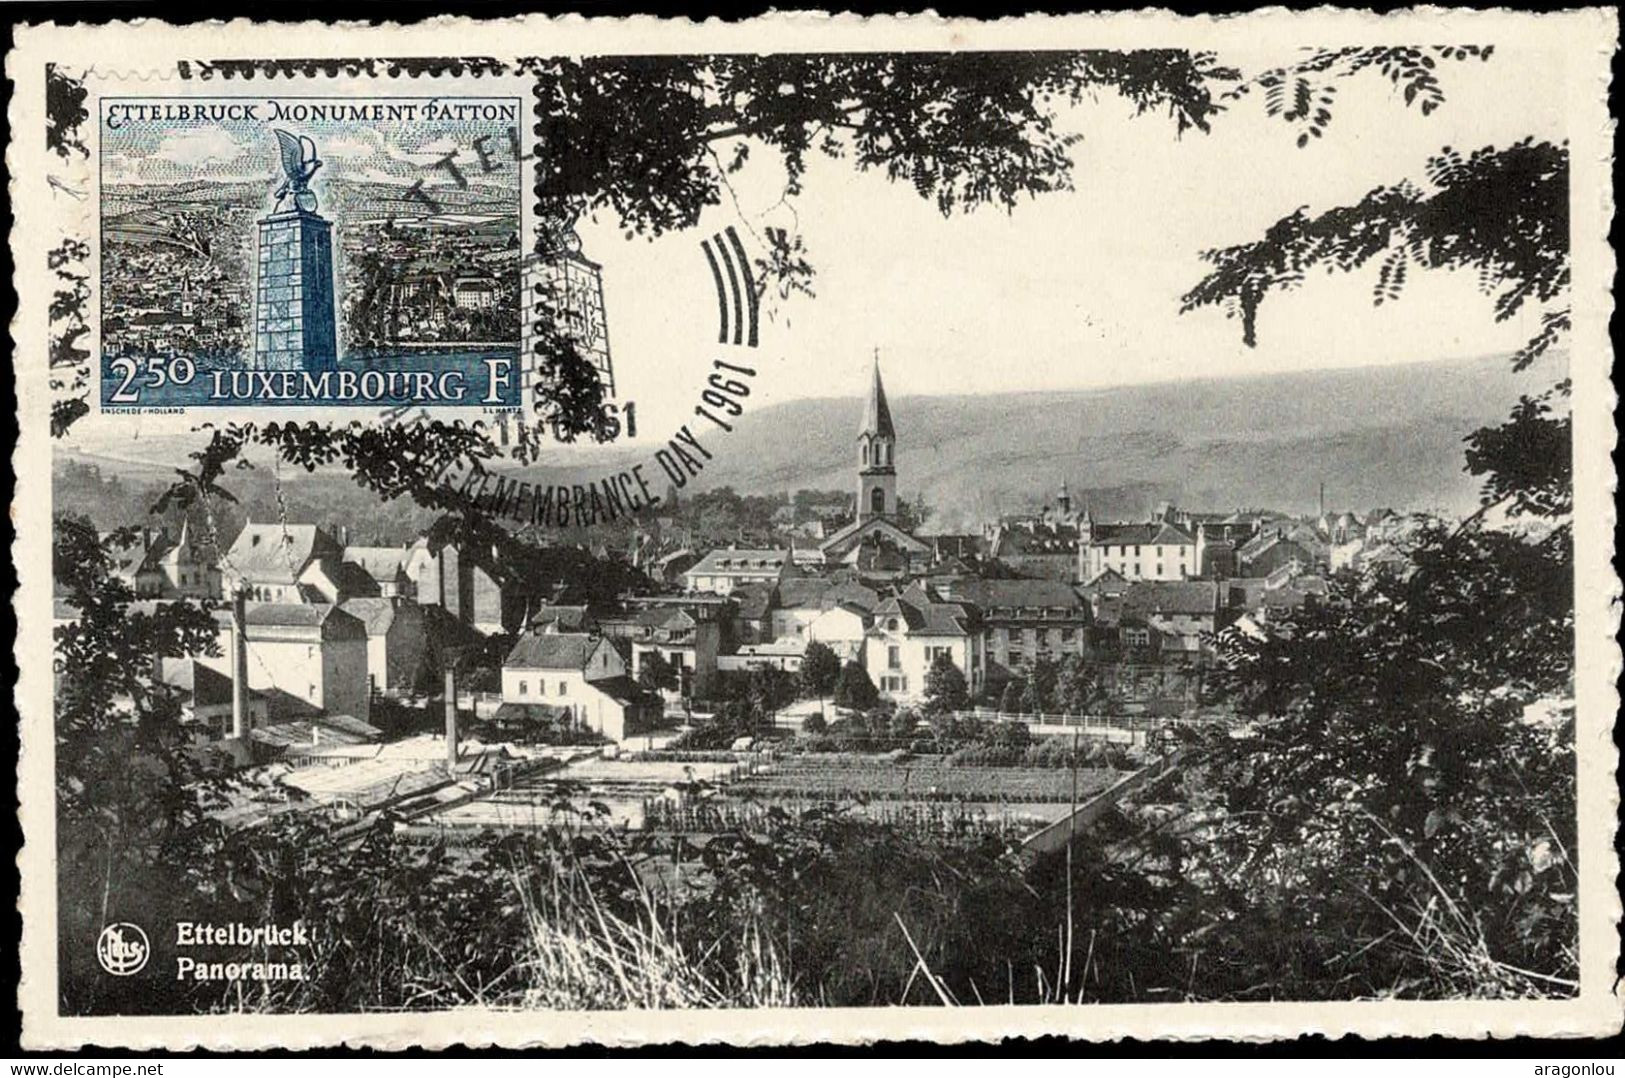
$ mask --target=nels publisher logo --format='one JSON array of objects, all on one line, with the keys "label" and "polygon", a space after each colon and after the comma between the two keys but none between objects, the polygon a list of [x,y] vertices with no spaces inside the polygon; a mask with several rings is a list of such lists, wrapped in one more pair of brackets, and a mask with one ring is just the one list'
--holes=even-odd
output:
[{"label": "nels publisher logo", "polygon": [[96,944],[96,952],[99,963],[107,973],[117,976],[128,976],[139,972],[148,962],[151,950],[148,938],[141,928],[133,924],[122,922],[108,925],[101,931]]}]

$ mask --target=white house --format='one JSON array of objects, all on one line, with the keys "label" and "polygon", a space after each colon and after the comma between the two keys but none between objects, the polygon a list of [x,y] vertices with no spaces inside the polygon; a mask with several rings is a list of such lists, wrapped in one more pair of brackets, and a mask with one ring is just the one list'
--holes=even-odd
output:
[{"label": "white house", "polygon": [[343,551],[338,542],[320,528],[310,524],[257,524],[250,521],[244,527],[221,562],[222,587],[228,596],[243,588],[250,600],[270,603],[337,602],[346,597],[342,584]]},{"label": "white house", "polygon": [[1177,581],[1197,577],[1201,570],[1197,560],[1197,536],[1174,524],[1158,520],[1147,523],[1095,523],[1086,515],[1079,527],[1079,579],[1089,582],[1110,569],[1130,581]]},{"label": "white house", "polygon": [[[330,603],[249,603],[246,609],[247,687],[269,694],[283,693],[319,710],[367,721],[370,713],[367,636],[363,622]],[[233,651],[231,614],[218,610],[220,656],[198,656],[197,661],[229,676]]]},{"label": "white house", "polygon": [[792,570],[793,560],[788,549],[750,549],[730,547],[710,551],[684,574],[685,587],[689,590],[728,595],[740,584],[754,582],[778,583]]},{"label": "white house", "polygon": [[156,594],[165,598],[183,597],[214,600],[221,596],[221,577],[216,562],[216,552],[207,538],[199,537],[184,519],[177,538],[171,539],[166,530],[161,530],[145,539],[146,556],[137,573],[138,593]]},{"label": "white house", "polygon": [[371,689],[380,692],[411,692],[418,679],[425,657],[427,642],[424,609],[414,603],[386,598],[352,598],[340,604],[341,609],[359,619],[365,625],[368,641],[368,677]]},{"label": "white house", "polygon": [[502,670],[502,695],[504,704],[543,705],[566,708],[575,721],[609,739],[618,741],[635,732],[646,717],[642,694],[627,674],[627,665],[613,645],[605,638],[583,634],[545,632],[522,635],[504,662]]},{"label": "white house", "polygon": [[881,598],[878,593],[855,580],[833,581],[827,578],[810,577],[789,579],[780,583],[770,598],[771,608],[762,643],[787,642],[799,644],[803,652],[806,643],[816,640],[829,646],[843,659],[861,659],[864,639],[870,619]]},{"label": "white house", "polygon": [[221,594],[221,578],[212,546],[206,539],[200,539],[184,520],[177,538],[171,538],[166,529],[141,529],[129,545],[113,551],[113,573],[125,581],[138,596],[145,598],[179,598],[217,599]]},{"label": "white house", "polygon": [[946,654],[964,674],[971,695],[980,691],[986,679],[986,660],[979,620],[974,609],[963,604],[939,601],[931,592],[916,583],[900,596],[884,600],[877,609],[865,641],[865,668],[882,695],[900,703],[912,703],[924,697],[926,674],[939,655]]},{"label": "white house", "polygon": [[861,660],[871,615],[855,605],[844,603],[822,611],[805,626],[804,637],[807,642],[819,642],[829,647],[843,660]]}]

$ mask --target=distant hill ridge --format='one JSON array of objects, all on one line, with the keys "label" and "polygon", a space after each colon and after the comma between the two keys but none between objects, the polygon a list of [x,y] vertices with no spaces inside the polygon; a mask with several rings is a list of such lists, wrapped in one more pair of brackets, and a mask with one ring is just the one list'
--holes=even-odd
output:
[{"label": "distant hill ridge", "polygon": [[[1463,472],[1463,439],[1472,429],[1504,419],[1520,394],[1541,392],[1560,377],[1567,361],[1558,355],[1517,376],[1501,358],[1128,386],[1097,390],[957,396],[892,396],[890,406],[898,428],[899,493],[908,500],[922,494],[935,511],[927,531],[970,529],[997,515],[1042,506],[1065,480],[1077,506],[1087,505],[1102,519],[1141,517],[1161,499],[1207,510],[1262,505],[1293,512],[1314,510],[1322,481],[1330,508],[1364,510],[1375,506],[1460,511],[1476,504],[1477,482]],[[726,485],[749,494],[852,487],[855,467],[855,437],[863,401],[854,397],[793,401],[746,413],[722,441],[696,484],[703,489]],[[137,442],[103,439],[57,453],[142,482],[170,475],[199,444],[200,435],[147,435]],[[644,457],[648,451],[605,448],[587,464],[527,469],[532,480],[556,483]],[[287,485],[334,480],[286,474]]]},{"label": "distant hill ridge", "polygon": [[[1476,504],[1477,482],[1463,472],[1463,438],[1472,430],[1505,417],[1521,393],[1537,393],[1557,380],[1564,358],[1553,358],[1539,373],[1514,374],[1504,357],[1129,386],[1097,390],[962,396],[893,396],[900,496],[923,495],[936,511],[928,530],[952,530],[1051,501],[1064,480],[1077,505],[1087,504],[1103,519],[1141,516],[1164,498],[1198,508],[1269,506],[1289,511],[1313,510],[1323,481],[1329,506],[1364,510],[1377,505],[1458,511]],[[862,400],[855,397],[788,402],[743,417],[702,476],[706,487],[728,485],[747,492],[851,486]]]},{"label": "distant hill ridge", "polygon": [[[223,203],[233,203],[258,207],[263,201],[268,209],[277,180],[269,172],[264,180],[213,180],[206,178],[167,183],[110,183],[103,186],[104,199],[117,205],[130,204],[155,207]],[[427,212],[424,202],[406,197],[410,182],[388,183],[382,181],[326,177],[315,186],[324,207],[331,209],[340,202],[365,216],[405,207],[411,211],[403,217]],[[515,212],[522,198],[514,188],[471,180],[463,186],[434,186],[429,193],[442,212]]]}]

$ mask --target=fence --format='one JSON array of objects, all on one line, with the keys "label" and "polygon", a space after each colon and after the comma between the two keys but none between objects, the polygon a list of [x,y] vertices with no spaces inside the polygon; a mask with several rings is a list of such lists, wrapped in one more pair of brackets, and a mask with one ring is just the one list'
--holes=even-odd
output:
[{"label": "fence", "polygon": [[1109,729],[1130,732],[1148,732],[1160,730],[1173,726],[1224,721],[1221,716],[1188,714],[1173,716],[1104,714],[1087,714],[1077,715],[1060,712],[1042,712],[1032,713],[1006,712],[991,708],[976,708],[952,712],[955,720],[973,719],[988,723],[1015,722],[1030,726],[1044,726]]},{"label": "fence", "polygon": [[497,710],[503,702],[502,694],[495,692],[470,692],[464,691],[457,694],[457,707],[461,710],[470,712],[481,718],[487,718]]},{"label": "fence", "polygon": [[1104,728],[1135,732],[1143,732],[1161,728],[1169,723],[1169,719],[1163,717],[1123,715],[1075,715],[1059,712],[1040,712],[1034,713],[1006,712],[991,708],[977,708],[952,712],[955,721],[972,719],[987,723],[1012,722],[1030,726],[1056,726]]},{"label": "fence", "polygon": [[[644,802],[646,829],[674,834],[701,835],[758,827],[776,810],[789,819],[797,819],[814,810],[828,811],[834,803],[829,797],[812,799],[775,800],[767,802],[728,799],[685,804],[651,799]],[[1035,831],[1034,823],[984,808],[955,803],[866,802],[861,805],[848,800],[840,809],[871,822],[917,834],[942,834],[963,833],[992,834],[1019,839]]]}]

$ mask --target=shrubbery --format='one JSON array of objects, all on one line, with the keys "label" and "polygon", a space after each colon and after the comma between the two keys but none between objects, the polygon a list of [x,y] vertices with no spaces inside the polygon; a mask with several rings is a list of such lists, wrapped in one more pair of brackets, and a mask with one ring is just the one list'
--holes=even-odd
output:
[{"label": "shrubbery", "polygon": [[1069,768],[1073,766],[1092,769],[1132,770],[1136,766],[1125,747],[1096,740],[1081,740],[1075,750],[1071,739],[1063,736],[1042,739],[1026,745],[1003,744],[988,742],[956,749],[949,756],[950,763],[968,766],[998,766],[1040,768]]}]

